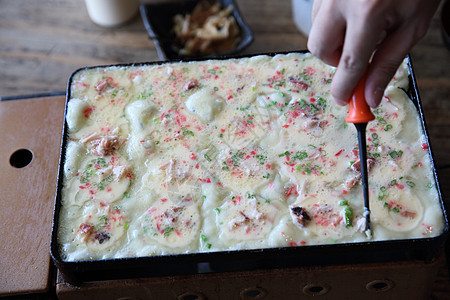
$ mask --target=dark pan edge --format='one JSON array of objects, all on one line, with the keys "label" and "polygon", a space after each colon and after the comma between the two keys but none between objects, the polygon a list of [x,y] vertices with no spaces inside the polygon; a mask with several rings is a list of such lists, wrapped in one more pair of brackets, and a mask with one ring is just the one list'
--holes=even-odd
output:
[{"label": "dark pan edge", "polygon": [[408,95],[413,101],[418,111],[420,118],[423,132],[427,143],[429,147],[428,152],[431,162],[432,168],[437,190],[444,216],[444,231],[448,236],[449,228],[448,211],[446,208],[445,202],[443,199],[443,195],[440,186],[439,173],[436,167],[434,152],[432,150],[432,143],[429,137],[427,129],[427,124],[425,116],[423,109],[416,78],[413,67],[412,59],[410,54],[408,54],[407,59],[408,68],[409,74],[409,91]]},{"label": "dark pan edge", "polygon": [[61,141],[60,157],[58,165],[57,184],[54,203],[54,209],[52,223],[52,229],[50,245],[50,255],[54,263],[58,269],[69,282],[78,283],[76,276],[71,277],[72,270],[63,260],[60,255],[60,248],[58,245],[58,237],[59,215],[62,204],[61,203],[61,192],[63,184],[64,172],[64,165],[66,153],[67,139],[67,121],[66,123],[67,106],[71,93],[71,82],[76,73],[77,73],[87,68],[79,68],[72,73],[68,79],[67,86],[66,101],[64,111],[64,120]]}]

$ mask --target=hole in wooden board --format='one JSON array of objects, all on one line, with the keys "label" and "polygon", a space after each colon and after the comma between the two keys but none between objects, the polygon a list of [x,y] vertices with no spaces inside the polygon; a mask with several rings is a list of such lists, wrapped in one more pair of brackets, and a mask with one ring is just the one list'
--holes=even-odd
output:
[{"label": "hole in wooden board", "polygon": [[15,167],[16,168],[23,168],[30,164],[33,159],[33,154],[30,150],[26,149],[19,149],[14,152],[11,156],[9,161],[10,161],[11,166]]},{"label": "hole in wooden board", "polygon": [[320,284],[312,283],[314,284],[309,284],[304,287],[303,289],[303,293],[307,295],[314,296],[318,296],[326,294],[330,289],[328,285],[324,284]]},{"label": "hole in wooden board", "polygon": [[382,279],[384,280],[374,280],[370,282],[366,285],[366,289],[369,291],[374,292],[385,292],[393,288],[395,285],[393,281],[386,279]]},{"label": "hole in wooden board", "polygon": [[247,288],[242,291],[241,292],[240,294],[241,298],[247,300],[260,299],[264,298],[267,294],[266,290],[260,287],[250,287],[252,288]]}]

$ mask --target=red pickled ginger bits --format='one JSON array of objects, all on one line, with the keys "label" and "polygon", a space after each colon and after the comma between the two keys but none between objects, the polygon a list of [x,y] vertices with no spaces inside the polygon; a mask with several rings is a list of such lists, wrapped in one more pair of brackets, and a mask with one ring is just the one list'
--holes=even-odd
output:
[{"label": "red pickled ginger bits", "polygon": [[86,108],[83,112],[83,114],[85,118],[89,118],[94,109],[94,107],[90,107]]}]

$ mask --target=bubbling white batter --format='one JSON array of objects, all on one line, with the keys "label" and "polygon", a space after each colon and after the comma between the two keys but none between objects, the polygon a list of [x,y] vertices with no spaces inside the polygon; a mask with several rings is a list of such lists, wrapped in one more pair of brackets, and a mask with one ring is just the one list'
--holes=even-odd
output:
[{"label": "bubbling white batter", "polygon": [[[77,71],[71,82],[71,92],[66,118],[69,132],[58,235],[63,257],[69,261],[229,250],[358,242],[366,240],[364,210],[356,129],[345,121],[348,108],[335,105],[330,96],[330,85],[335,70],[309,54],[292,53],[287,55],[259,56],[248,58],[120,67],[100,67]],[[415,107],[404,91],[408,85],[406,64],[400,68],[386,90],[381,105],[373,111],[377,119],[368,124],[367,134],[372,240],[406,239],[438,236],[443,230],[443,215],[432,171],[428,148]]]}]

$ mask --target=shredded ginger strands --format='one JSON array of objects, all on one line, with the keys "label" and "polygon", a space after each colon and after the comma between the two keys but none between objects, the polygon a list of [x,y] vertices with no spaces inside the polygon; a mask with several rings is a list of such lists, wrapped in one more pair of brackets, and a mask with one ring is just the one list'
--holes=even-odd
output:
[{"label": "shredded ginger strands", "polygon": [[208,1],[200,1],[191,13],[186,15],[177,14],[173,19],[174,23],[173,31],[176,36],[176,40],[179,46],[179,54],[187,56],[194,56],[204,54],[210,54],[224,51],[232,49],[237,45],[240,40],[239,31],[235,18],[231,14],[233,8],[231,5],[223,10],[218,2],[213,4]]}]

